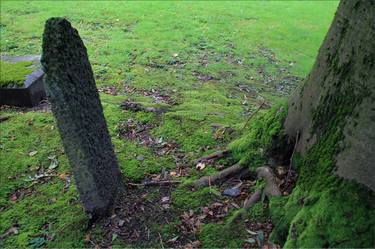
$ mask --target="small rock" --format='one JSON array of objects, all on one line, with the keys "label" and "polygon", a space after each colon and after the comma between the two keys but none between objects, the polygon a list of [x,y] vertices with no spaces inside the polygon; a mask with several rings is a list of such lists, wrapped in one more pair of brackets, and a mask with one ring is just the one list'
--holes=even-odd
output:
[{"label": "small rock", "polygon": [[144,161],[145,158],[144,157],[140,155],[141,156],[137,156],[136,159],[139,161]]},{"label": "small rock", "polygon": [[241,192],[239,188],[235,187],[231,188],[224,190],[223,194],[230,197],[237,197],[239,196]]},{"label": "small rock", "polygon": [[125,221],[121,219],[118,221],[118,226],[121,227],[125,224]]}]

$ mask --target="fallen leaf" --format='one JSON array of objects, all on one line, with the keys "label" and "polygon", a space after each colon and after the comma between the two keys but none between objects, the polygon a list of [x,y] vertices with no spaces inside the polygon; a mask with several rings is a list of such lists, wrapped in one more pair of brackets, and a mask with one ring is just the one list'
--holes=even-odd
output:
[{"label": "fallen leaf", "polygon": [[31,157],[37,154],[39,152],[37,151],[31,151],[31,153],[30,151],[28,155]]},{"label": "fallen leaf", "polygon": [[3,239],[9,236],[14,234],[18,234],[19,232],[18,225],[13,225],[12,227],[7,230],[6,230],[4,234],[0,235],[0,239]]},{"label": "fallen leaf", "polygon": [[10,197],[10,201],[14,202],[18,201],[16,200],[18,199],[16,194],[14,194]]},{"label": "fallen leaf", "polygon": [[84,241],[87,242],[91,241],[91,234],[89,233],[85,235]]},{"label": "fallen leaf", "polygon": [[251,238],[247,239],[244,241],[251,244],[254,244],[256,242],[255,239]]},{"label": "fallen leaf", "polygon": [[65,179],[68,175],[66,173],[62,173],[57,176],[62,180],[66,180]]},{"label": "fallen leaf", "polygon": [[173,237],[173,238],[168,240],[167,243],[172,243],[176,241],[179,237],[180,236],[175,236],[177,237]]},{"label": "fallen leaf", "polygon": [[125,224],[125,220],[120,219],[118,222],[118,226],[121,227]]},{"label": "fallen leaf", "polygon": [[171,200],[170,199],[167,195],[166,197],[162,197],[161,202],[163,204],[167,203]]},{"label": "fallen leaf", "polygon": [[50,170],[57,168],[58,166],[58,161],[56,159],[52,159],[52,160],[48,168],[48,169],[52,169]]},{"label": "fallen leaf", "polygon": [[199,163],[196,165],[196,169],[201,171],[202,170],[207,166],[203,163]]},{"label": "fallen leaf", "polygon": [[170,205],[168,204],[162,204],[162,207],[165,209],[169,209],[170,207]]},{"label": "fallen leaf", "polygon": [[39,248],[43,246],[46,242],[46,239],[43,237],[39,237],[35,238],[29,241],[29,246],[32,248]]},{"label": "fallen leaf", "polygon": [[254,232],[250,230],[246,229],[247,232],[252,235],[256,235],[259,233],[255,232]]},{"label": "fallen leaf", "polygon": [[231,205],[237,209],[240,209],[240,205],[239,207],[236,203],[232,202]]},{"label": "fallen leaf", "polygon": [[65,179],[65,183],[63,191],[67,191],[70,186],[70,181],[71,183],[70,176],[66,176]]},{"label": "fallen leaf", "polygon": [[177,176],[177,172],[173,171],[171,171],[170,174],[170,176]]}]

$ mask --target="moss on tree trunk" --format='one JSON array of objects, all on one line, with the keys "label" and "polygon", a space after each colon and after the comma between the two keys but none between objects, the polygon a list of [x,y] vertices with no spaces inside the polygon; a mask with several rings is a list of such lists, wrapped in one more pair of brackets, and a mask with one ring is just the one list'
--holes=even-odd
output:
[{"label": "moss on tree trunk", "polygon": [[294,165],[298,170],[300,175],[296,188],[288,198],[272,198],[270,207],[275,227],[271,239],[287,247],[373,247],[375,230],[374,194],[375,186],[375,137],[373,133],[375,125],[375,20],[375,2],[363,0],[341,1],[330,29],[320,50],[315,64],[305,84],[290,100],[285,126],[286,133],[292,138],[299,136],[296,147],[297,155],[293,158]]}]

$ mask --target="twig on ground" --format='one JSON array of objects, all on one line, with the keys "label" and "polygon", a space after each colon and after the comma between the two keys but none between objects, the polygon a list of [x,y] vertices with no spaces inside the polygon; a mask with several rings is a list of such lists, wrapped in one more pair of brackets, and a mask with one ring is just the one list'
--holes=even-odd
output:
[{"label": "twig on ground", "polygon": [[168,185],[181,183],[181,181],[175,181],[167,180],[169,181],[165,180],[167,181],[153,181],[142,183],[134,183],[128,182],[127,185],[134,186],[147,186],[164,185]]},{"label": "twig on ground", "polygon": [[139,103],[128,101],[126,101],[122,103],[121,106],[124,110],[128,110],[136,112],[143,111],[148,112],[152,112],[156,114],[162,114],[168,111],[168,109],[166,108],[160,108],[150,107],[146,107]]},{"label": "twig on ground", "polygon": [[265,103],[265,101],[263,101],[257,109],[256,111],[251,114],[245,124],[241,130],[241,134],[242,133],[248,124],[251,119],[255,116],[264,105]]},{"label": "twig on ground", "polygon": [[216,159],[220,159],[227,156],[229,154],[229,150],[224,150],[222,151],[218,151],[214,153],[207,156],[202,157],[193,161],[194,164],[198,164],[197,163],[211,160]]},{"label": "twig on ground", "polygon": [[163,249],[164,249],[164,246],[162,238],[160,234],[161,233],[158,233],[160,241],[161,247]]}]

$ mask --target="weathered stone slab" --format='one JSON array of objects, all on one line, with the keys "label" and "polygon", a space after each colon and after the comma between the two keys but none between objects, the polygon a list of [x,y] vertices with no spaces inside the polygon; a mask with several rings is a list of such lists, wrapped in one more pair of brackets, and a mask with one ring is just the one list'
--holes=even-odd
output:
[{"label": "weathered stone slab", "polygon": [[[23,107],[26,106],[30,107],[38,105],[40,101],[46,98],[46,95],[43,83],[43,77],[44,73],[41,67],[40,62],[40,56],[31,55],[29,56],[18,56],[14,57],[10,56],[2,56],[0,60],[6,63],[15,64],[21,62],[29,62],[32,64],[27,68],[30,68],[31,74],[26,75],[23,84],[15,86],[10,86],[2,87],[0,84],[0,105],[8,105],[19,106]],[[7,72],[2,71],[2,74]]]},{"label": "weathered stone slab", "polygon": [[72,167],[81,200],[86,211],[95,216],[105,215],[113,203],[121,185],[121,175],[108,131],[102,108],[86,49],[78,33],[67,20],[60,18],[51,18],[46,23],[43,38],[43,53],[41,61],[45,72],[45,84],[47,95],[52,107],[52,111],[55,116],[66,154]]}]

